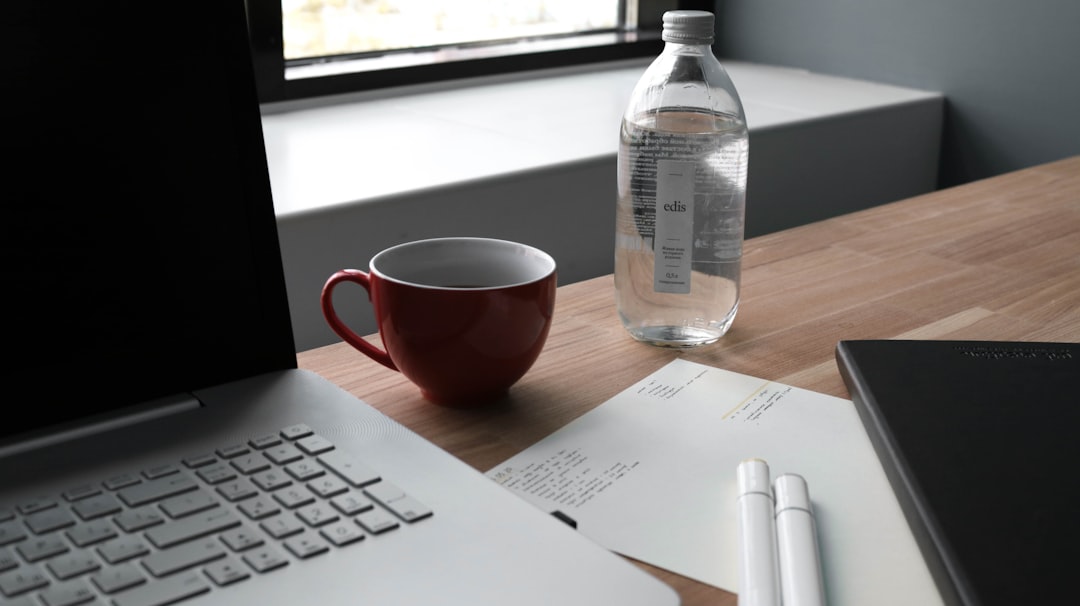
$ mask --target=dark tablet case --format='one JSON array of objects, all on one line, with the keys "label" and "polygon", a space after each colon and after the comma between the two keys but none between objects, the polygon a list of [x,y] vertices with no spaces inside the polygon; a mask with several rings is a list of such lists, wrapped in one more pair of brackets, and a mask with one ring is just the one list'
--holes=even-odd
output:
[{"label": "dark tablet case", "polygon": [[855,340],[837,343],[837,365],[946,604],[970,605],[1080,603],[1080,465],[1080,344],[965,341]]}]

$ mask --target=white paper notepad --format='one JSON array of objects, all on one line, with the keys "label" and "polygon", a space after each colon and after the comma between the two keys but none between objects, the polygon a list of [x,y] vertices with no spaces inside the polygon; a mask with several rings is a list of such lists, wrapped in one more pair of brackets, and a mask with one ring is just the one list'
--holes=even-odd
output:
[{"label": "white paper notepad", "polygon": [[737,592],[736,469],[741,460],[755,456],[767,461],[773,474],[798,473],[807,480],[817,520],[828,603],[839,606],[934,604],[942,602],[852,401],[683,360],[675,360],[516,456],[488,471],[487,476],[547,512],[557,511],[575,521],[579,532],[613,551],[726,590]]}]

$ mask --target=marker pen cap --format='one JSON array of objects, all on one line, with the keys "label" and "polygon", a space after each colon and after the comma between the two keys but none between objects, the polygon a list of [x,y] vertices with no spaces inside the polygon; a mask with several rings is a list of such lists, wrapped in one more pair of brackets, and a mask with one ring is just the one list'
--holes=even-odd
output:
[{"label": "marker pen cap", "polygon": [[738,494],[743,495],[749,493],[761,493],[772,496],[772,489],[770,481],[770,469],[764,460],[754,458],[742,461],[737,468]]},{"label": "marker pen cap", "polygon": [[773,486],[775,491],[776,509],[778,513],[788,508],[802,509],[812,513],[807,484],[804,478],[798,474],[786,473],[776,478]]}]

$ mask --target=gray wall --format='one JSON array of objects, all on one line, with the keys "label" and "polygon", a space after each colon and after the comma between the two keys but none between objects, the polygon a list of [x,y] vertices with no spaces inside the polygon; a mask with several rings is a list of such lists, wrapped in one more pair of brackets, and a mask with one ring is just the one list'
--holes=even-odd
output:
[{"label": "gray wall", "polygon": [[1073,0],[716,0],[718,28],[717,55],[733,59],[803,68],[822,73],[944,92],[946,107],[938,186],[949,186],[1080,153],[1080,2]]}]

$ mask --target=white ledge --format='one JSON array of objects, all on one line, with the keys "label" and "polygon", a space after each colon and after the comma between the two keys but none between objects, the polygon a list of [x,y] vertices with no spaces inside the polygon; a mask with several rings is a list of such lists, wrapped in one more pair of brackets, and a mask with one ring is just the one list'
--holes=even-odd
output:
[{"label": "white ledge", "polygon": [[[621,116],[634,86],[649,61],[613,63],[603,70],[540,76],[523,80],[485,84],[438,91],[376,96],[305,109],[265,106],[263,123],[273,190],[278,216],[464,183],[616,155]],[[811,73],[803,70],[727,61],[725,65],[741,96],[751,132],[938,98],[936,93]]]}]

